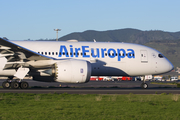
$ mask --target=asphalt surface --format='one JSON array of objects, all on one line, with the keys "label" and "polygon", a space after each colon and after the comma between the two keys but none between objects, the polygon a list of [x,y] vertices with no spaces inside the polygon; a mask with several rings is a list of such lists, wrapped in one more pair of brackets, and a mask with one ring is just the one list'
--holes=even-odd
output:
[{"label": "asphalt surface", "polygon": [[[27,81],[29,84],[30,88],[26,89],[6,89],[0,88],[0,93],[60,93],[79,94],[127,94],[131,93],[136,94],[158,94],[165,93],[170,94],[168,93],[176,94],[180,94],[180,88],[177,88],[176,85],[167,85],[153,84],[152,85],[150,81],[145,82],[148,83],[148,89],[141,89],[140,86],[142,82],[140,81],[91,81],[87,83],[81,84],[71,84],[59,83],[55,83],[39,82],[31,80],[24,80]],[[0,85],[1,85],[4,80],[0,80]]]}]

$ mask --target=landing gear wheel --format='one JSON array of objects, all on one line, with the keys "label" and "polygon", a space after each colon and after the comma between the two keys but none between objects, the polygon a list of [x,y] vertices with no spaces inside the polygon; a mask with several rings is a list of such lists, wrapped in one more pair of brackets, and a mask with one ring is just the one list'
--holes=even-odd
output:
[{"label": "landing gear wheel", "polygon": [[146,83],[142,83],[141,86],[141,88],[146,89],[148,88],[148,84]]},{"label": "landing gear wheel", "polygon": [[30,85],[26,82],[21,82],[20,84],[20,88],[23,89],[27,89],[29,86]]},{"label": "landing gear wheel", "polygon": [[14,89],[18,89],[19,87],[19,83],[15,81],[11,83],[11,88]]},{"label": "landing gear wheel", "polygon": [[2,87],[5,89],[6,89],[10,88],[11,84],[9,83],[11,82],[5,81],[2,83]]}]

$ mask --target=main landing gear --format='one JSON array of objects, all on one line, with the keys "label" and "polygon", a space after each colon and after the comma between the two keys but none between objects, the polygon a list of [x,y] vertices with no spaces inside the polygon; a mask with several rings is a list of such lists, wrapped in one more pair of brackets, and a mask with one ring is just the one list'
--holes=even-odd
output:
[{"label": "main landing gear", "polygon": [[21,88],[22,89],[26,89],[30,86],[29,85],[27,82],[18,80],[13,81],[8,79],[9,80],[7,80],[2,83],[2,87],[5,89],[12,88],[12,89],[16,89]]}]

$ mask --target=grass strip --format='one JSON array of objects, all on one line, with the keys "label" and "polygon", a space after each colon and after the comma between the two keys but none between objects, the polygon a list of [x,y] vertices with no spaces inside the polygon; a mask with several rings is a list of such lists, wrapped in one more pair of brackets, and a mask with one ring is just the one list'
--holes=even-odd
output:
[{"label": "grass strip", "polygon": [[177,94],[166,94],[142,95],[129,94],[125,95],[110,95],[88,94],[83,95],[77,94],[66,94],[68,93],[58,94],[54,93],[54,94],[48,93],[50,94],[41,94],[19,93],[0,93],[0,120],[21,119],[30,119],[37,120],[41,119],[46,120],[52,119],[51,120],[59,119],[64,120],[112,120],[120,119],[127,120],[140,120],[146,119],[150,120],[159,119],[180,119],[180,96]]},{"label": "grass strip", "polygon": [[174,83],[169,83],[157,82],[152,82],[149,84],[154,84],[167,85],[177,85],[179,83],[173,82]]}]

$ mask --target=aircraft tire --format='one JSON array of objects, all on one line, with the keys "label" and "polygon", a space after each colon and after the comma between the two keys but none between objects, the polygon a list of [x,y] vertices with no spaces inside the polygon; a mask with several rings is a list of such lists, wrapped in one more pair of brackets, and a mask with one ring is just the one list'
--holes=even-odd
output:
[{"label": "aircraft tire", "polygon": [[2,87],[5,89],[6,89],[10,88],[11,84],[9,83],[11,82],[5,81],[2,83]]},{"label": "aircraft tire", "polygon": [[19,87],[19,83],[15,81],[11,83],[11,88],[14,89],[18,89]]},{"label": "aircraft tire", "polygon": [[141,88],[146,89],[148,88],[148,84],[146,83],[142,83],[141,86]]},{"label": "aircraft tire", "polygon": [[29,86],[28,82],[21,82],[20,84],[20,88],[23,89],[27,89]]}]

